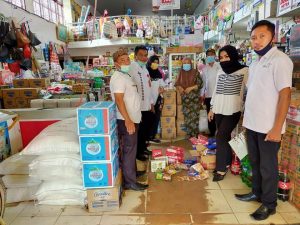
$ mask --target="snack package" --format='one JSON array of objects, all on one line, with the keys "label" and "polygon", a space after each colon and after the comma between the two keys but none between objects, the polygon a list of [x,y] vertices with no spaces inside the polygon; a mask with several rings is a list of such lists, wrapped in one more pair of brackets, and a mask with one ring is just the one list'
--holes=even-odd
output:
[{"label": "snack package", "polygon": [[188,170],[188,166],[185,164],[181,163],[177,163],[174,165],[176,170]]},{"label": "snack package", "polygon": [[205,172],[205,170],[201,164],[199,163],[196,164],[190,167],[192,168],[189,169],[192,169],[200,173],[202,173],[204,170]]},{"label": "snack package", "polygon": [[162,180],[163,178],[163,173],[161,172],[157,172],[155,177],[157,181],[158,180]]},{"label": "snack package", "polygon": [[152,151],[152,155],[153,159],[157,159],[157,157],[159,157],[163,156],[162,151],[162,149],[153,149]]},{"label": "snack package", "polygon": [[166,173],[164,173],[163,176],[163,180],[167,181],[171,181],[172,179],[171,175]]}]

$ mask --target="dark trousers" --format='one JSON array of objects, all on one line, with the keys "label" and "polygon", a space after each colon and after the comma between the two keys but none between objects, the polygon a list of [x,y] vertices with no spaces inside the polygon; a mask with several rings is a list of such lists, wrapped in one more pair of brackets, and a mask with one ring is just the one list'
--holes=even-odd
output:
[{"label": "dark trousers", "polygon": [[154,107],[155,111],[154,115],[153,113],[152,116],[152,128],[150,134],[150,140],[155,138],[155,136],[156,136],[159,124],[161,115],[161,101],[157,101],[157,102]]},{"label": "dark trousers", "polygon": [[215,114],[215,117],[217,129],[216,141],[217,143],[216,164],[216,170],[221,172],[225,172],[226,168],[226,166],[231,165],[232,159],[232,151],[231,147],[228,142],[231,140],[231,134],[234,129],[237,125],[240,119],[241,113],[242,112],[238,112],[231,115],[230,116],[219,114]]},{"label": "dark trousers", "polygon": [[146,141],[148,141],[150,138],[151,129],[153,122],[153,112],[149,111],[142,111],[142,118],[141,122],[139,126],[138,139],[137,153],[137,157],[142,156],[147,148]]},{"label": "dark trousers", "polygon": [[[210,134],[208,135],[212,136],[215,136],[216,132],[216,124],[215,117],[212,121],[208,121],[208,126]],[[205,98],[205,101],[204,102],[206,107],[207,113],[208,114],[210,110],[211,104],[210,105],[211,99],[212,98]]]},{"label": "dark trousers", "polygon": [[266,134],[256,132],[247,129],[246,134],[248,146],[248,150],[250,162],[252,167],[252,190],[255,195],[261,198],[263,204],[267,207],[271,209],[276,208],[277,204],[277,198],[278,176],[278,152],[280,148],[280,142],[275,142],[265,141]]},{"label": "dark trousers", "polygon": [[128,185],[131,184],[136,183],[136,158],[137,146],[138,128],[138,124],[135,124],[136,129],[135,133],[130,135],[127,131],[124,120],[117,120],[119,138],[121,153],[121,158],[120,162],[123,174],[124,180],[124,185]]}]

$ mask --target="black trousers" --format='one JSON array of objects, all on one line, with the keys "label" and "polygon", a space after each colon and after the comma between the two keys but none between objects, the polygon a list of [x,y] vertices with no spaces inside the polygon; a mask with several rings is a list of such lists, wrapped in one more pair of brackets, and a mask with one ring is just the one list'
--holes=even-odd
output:
[{"label": "black trousers", "polygon": [[265,141],[266,134],[260,133],[247,129],[246,133],[248,148],[249,157],[252,168],[252,190],[255,195],[261,198],[263,204],[269,208],[272,209],[276,208],[277,204],[277,198],[278,176],[278,152],[280,148],[280,142],[275,142]]},{"label": "black trousers", "polygon": [[142,156],[147,148],[146,141],[150,140],[151,128],[153,125],[153,112],[149,111],[142,111],[142,118],[141,122],[139,126],[138,139],[137,154],[137,158],[140,156]]},{"label": "black trousers", "polygon": [[124,120],[117,120],[118,130],[119,140],[121,152],[121,158],[120,162],[122,170],[124,181],[124,185],[128,185],[131,184],[136,183],[136,158],[137,146],[138,128],[138,124],[135,124],[136,129],[135,133],[130,135],[127,131]]},{"label": "black trousers", "polygon": [[[215,117],[212,121],[208,121],[208,125],[209,131],[210,132],[209,136],[215,136],[216,132],[216,124]],[[211,102],[211,98],[205,98],[205,101],[204,102],[206,106],[207,114],[209,113],[211,105],[210,102]]]},{"label": "black trousers", "polygon": [[156,103],[154,107],[155,111],[154,115],[153,113],[152,116],[152,127],[150,133],[150,140],[155,138],[155,136],[156,136],[159,124],[161,115],[161,109],[162,101],[160,95],[159,98]]},{"label": "black trousers", "polygon": [[238,112],[231,115],[230,116],[219,114],[215,114],[215,117],[217,129],[216,141],[217,143],[216,164],[216,170],[221,172],[225,172],[226,168],[226,166],[231,165],[232,161],[232,151],[231,147],[228,142],[231,140],[231,134],[234,129],[237,125],[240,119],[241,113],[242,112]]}]

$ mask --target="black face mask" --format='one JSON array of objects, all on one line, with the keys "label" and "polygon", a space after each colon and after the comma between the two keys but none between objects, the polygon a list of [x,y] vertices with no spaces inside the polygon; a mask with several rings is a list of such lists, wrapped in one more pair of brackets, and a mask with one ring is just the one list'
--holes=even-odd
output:
[{"label": "black face mask", "polygon": [[256,54],[258,54],[260,56],[264,56],[272,47],[272,40],[266,47],[260,50],[254,50]]},{"label": "black face mask", "polygon": [[234,72],[237,71],[237,70],[242,68],[241,64],[240,64],[236,61],[223,61],[225,62],[220,62],[220,64],[223,70],[226,74],[229,74]]}]

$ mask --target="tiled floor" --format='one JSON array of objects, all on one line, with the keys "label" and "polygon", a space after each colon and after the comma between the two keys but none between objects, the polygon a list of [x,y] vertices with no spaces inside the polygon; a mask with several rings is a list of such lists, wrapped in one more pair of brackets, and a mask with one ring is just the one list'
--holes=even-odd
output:
[{"label": "tiled floor", "polygon": [[261,224],[276,225],[287,224],[300,225],[300,213],[294,206],[287,202],[278,201],[277,213],[265,221],[257,222],[250,218],[248,215],[258,208],[259,204],[254,202],[247,203],[238,201],[234,197],[234,193],[245,193],[250,190],[241,182],[240,177],[228,173],[223,181],[216,183],[211,181],[211,177],[207,180],[190,182],[178,181],[174,178],[172,182],[160,181],[155,180],[153,174],[149,173],[148,180],[150,187],[147,191],[141,192],[127,191],[124,193],[123,202],[120,210],[115,212],[93,213],[88,213],[85,208],[77,206],[35,206],[33,202],[20,203],[18,205],[7,207],[4,218],[8,225],[123,225],[127,224],[142,225],[192,225],[225,224],[229,225],[240,224]]}]

